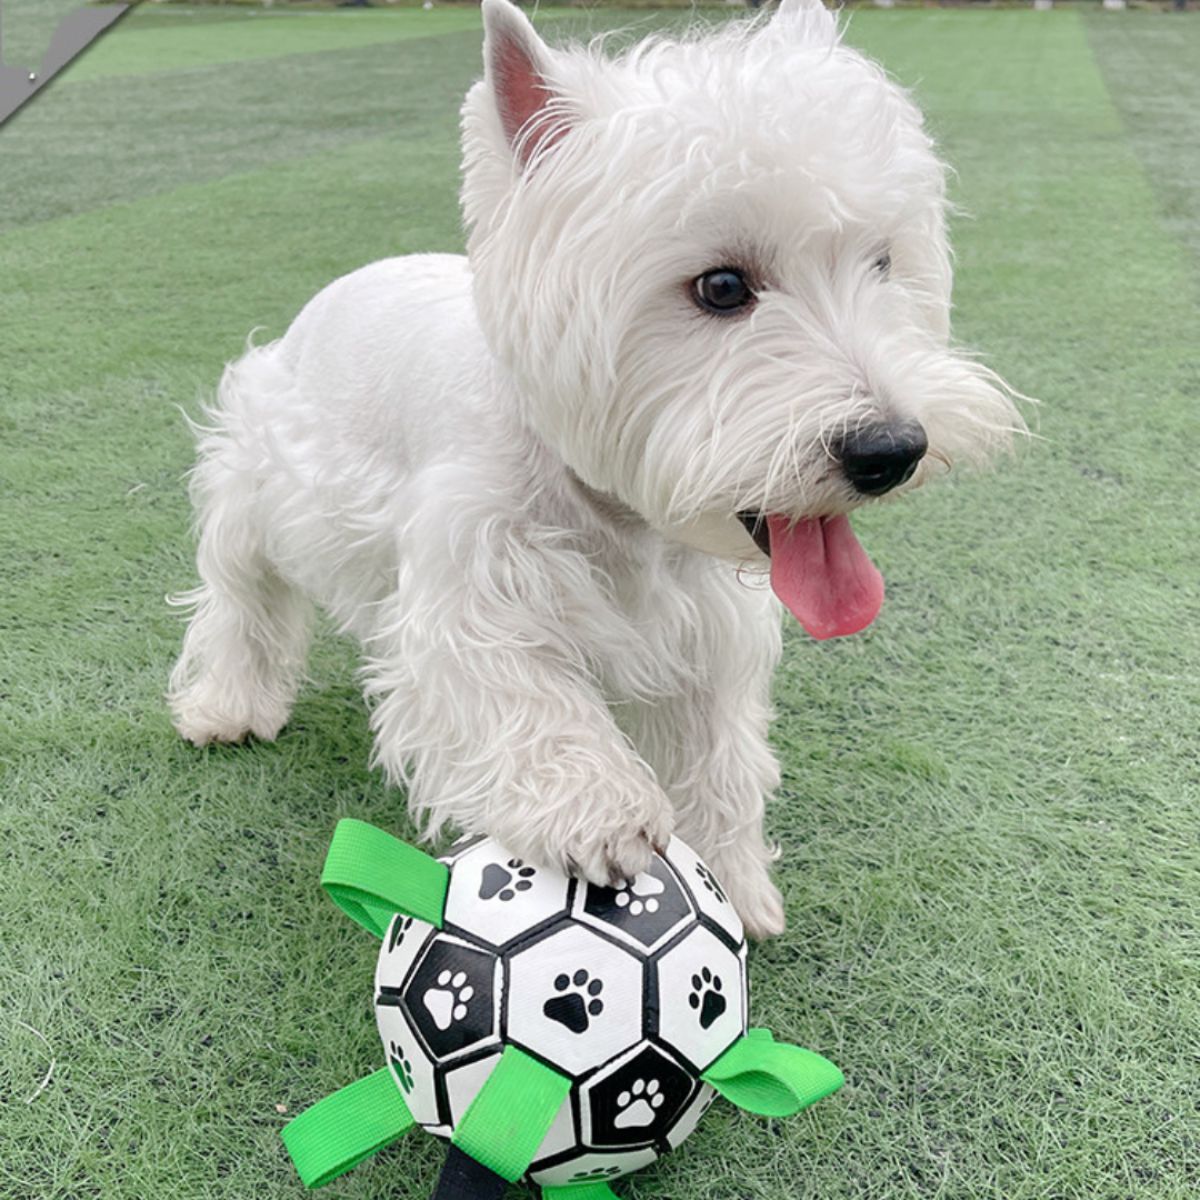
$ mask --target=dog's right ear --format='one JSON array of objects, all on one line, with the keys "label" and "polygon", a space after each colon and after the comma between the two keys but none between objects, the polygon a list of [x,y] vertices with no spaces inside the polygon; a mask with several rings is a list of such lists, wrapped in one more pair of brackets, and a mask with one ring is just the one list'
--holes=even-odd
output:
[{"label": "dog's right ear", "polygon": [[481,0],[484,29],[485,83],[490,91],[506,138],[522,168],[526,168],[561,139],[569,130],[569,113],[565,111],[560,97],[548,81],[550,53],[522,12],[508,0]]}]

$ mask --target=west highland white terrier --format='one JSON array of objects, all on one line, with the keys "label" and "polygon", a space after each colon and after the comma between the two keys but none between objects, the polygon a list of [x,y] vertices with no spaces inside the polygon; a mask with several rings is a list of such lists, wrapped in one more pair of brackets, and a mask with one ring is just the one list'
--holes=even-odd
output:
[{"label": "west highland white terrier", "polygon": [[853,634],[874,619],[883,599],[883,581],[850,529],[851,510],[1005,446],[1022,424],[1000,379],[949,343],[951,276],[943,166],[910,96],[840,38],[836,20],[816,2],[785,0],[774,16],[646,42],[610,58],[598,47],[549,48],[508,0],[483,0],[485,70],[462,109],[467,256],[418,255],[377,262],[333,283],[308,304],[281,340],[253,349],[226,369],[193,474],[202,584],[184,599],[194,610],[168,694],[180,734],[198,744],[275,737],[286,721],[304,671],[312,599],[362,642],[376,761],[408,789],[413,812],[431,837],[447,823],[496,837],[515,855],[605,883],[636,876],[676,831],[713,866],[753,936],[777,933],[785,923],[762,821],[779,772],[767,739],[770,679],[781,649],[779,600],[816,638]]}]

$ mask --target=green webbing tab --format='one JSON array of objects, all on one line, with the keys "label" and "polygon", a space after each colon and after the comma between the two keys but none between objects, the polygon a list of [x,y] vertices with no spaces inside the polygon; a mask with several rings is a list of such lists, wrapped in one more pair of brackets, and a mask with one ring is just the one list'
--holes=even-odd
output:
[{"label": "green webbing tab", "polygon": [[524,1174],[571,1088],[571,1081],[512,1046],[508,1046],[453,1133],[453,1144],[499,1176],[513,1183]]},{"label": "green webbing tab", "polygon": [[338,822],[326,859],[320,882],[335,902],[354,920],[376,936],[382,938],[397,911],[416,917],[440,928],[449,878],[448,868],[421,851],[364,822],[343,818]]},{"label": "green webbing tab", "polygon": [[399,1137],[414,1123],[390,1069],[385,1067],[314,1104],[287,1124],[281,1131],[281,1137],[297,1171],[306,1187],[320,1187],[336,1178]]},{"label": "green webbing tab", "polygon": [[607,1184],[601,1181],[592,1181],[555,1187],[547,1186],[542,1188],[541,1193],[542,1200],[618,1200],[617,1196]]},{"label": "green webbing tab", "polygon": [[845,1082],[842,1073],[833,1063],[819,1055],[799,1047],[775,1042],[770,1032],[764,1029],[752,1029],[703,1073],[702,1078],[738,1107],[760,1115],[774,1117],[792,1115],[836,1091]]}]

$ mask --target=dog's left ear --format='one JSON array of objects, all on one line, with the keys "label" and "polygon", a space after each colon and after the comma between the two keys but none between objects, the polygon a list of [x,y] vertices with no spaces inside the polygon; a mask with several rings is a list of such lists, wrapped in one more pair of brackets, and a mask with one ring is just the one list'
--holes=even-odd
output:
[{"label": "dog's left ear", "polygon": [[821,41],[838,39],[838,22],[836,12],[829,9],[822,0],[780,0],[777,10],[768,27],[776,32],[785,31],[789,37]]},{"label": "dog's left ear", "polygon": [[557,143],[568,132],[569,124],[559,96],[548,81],[550,53],[522,12],[508,0],[483,0],[485,82],[492,95],[506,139],[523,168]]}]

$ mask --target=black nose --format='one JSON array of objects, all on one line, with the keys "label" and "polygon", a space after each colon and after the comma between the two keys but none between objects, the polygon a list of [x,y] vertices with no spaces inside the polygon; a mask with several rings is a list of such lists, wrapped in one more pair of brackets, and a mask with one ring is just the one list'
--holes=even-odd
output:
[{"label": "black nose", "polygon": [[865,425],[848,433],[839,448],[838,455],[847,479],[859,493],[875,496],[883,495],[910,479],[928,448],[927,436],[919,423],[912,421],[899,424]]}]

